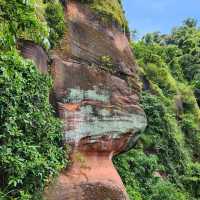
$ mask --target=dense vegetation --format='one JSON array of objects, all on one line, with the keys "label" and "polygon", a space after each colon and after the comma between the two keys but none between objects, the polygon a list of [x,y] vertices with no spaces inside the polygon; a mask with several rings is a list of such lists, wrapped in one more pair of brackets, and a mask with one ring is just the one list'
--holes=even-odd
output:
[{"label": "dense vegetation", "polygon": [[[16,46],[16,42],[20,39],[29,40],[41,45],[48,50],[50,47],[54,47],[56,43],[63,36],[64,32],[64,16],[63,9],[61,5],[58,0],[50,0],[43,2],[43,0],[32,0],[28,1],[24,0],[10,0],[8,1],[4,0],[0,0],[0,46],[1,50],[9,50]],[[51,42],[52,46],[49,46]]]},{"label": "dense vegetation", "polygon": [[54,47],[63,34],[64,30],[64,17],[62,7],[58,1],[50,1],[44,4],[42,0],[33,0],[29,1],[19,0],[0,0],[0,200],[24,200],[35,199],[39,200],[44,187],[59,170],[65,166],[67,161],[65,153],[61,145],[63,135],[61,122],[55,118],[51,107],[49,103],[49,91],[52,85],[51,79],[48,75],[44,75],[40,73],[32,62],[22,58],[17,48],[18,40],[29,40],[41,45],[47,50],[51,47]]},{"label": "dense vegetation", "polygon": [[141,105],[146,113],[148,121],[148,125],[137,144],[135,149],[116,158],[115,162],[121,176],[127,188],[129,194],[132,200],[196,200],[200,198],[200,115],[199,104],[200,78],[200,31],[194,19],[187,19],[182,26],[173,29],[170,35],[162,35],[158,32],[148,34],[141,40],[132,44],[134,54],[138,62],[140,75],[143,86],[143,92],[141,95]]},{"label": "dense vegetation", "polygon": [[[115,158],[115,163],[132,200],[200,200],[200,112],[199,108],[200,102],[200,31],[194,19],[187,19],[182,26],[176,28],[168,35],[162,35],[158,33],[147,34],[142,40],[132,44],[133,51],[138,62],[143,91],[141,95],[141,105],[145,110],[148,121],[148,127],[142,134],[135,148],[127,153]],[[17,48],[18,40],[30,40],[48,50],[55,47],[64,34],[65,26],[63,9],[58,0],[0,0],[0,136],[0,200],[17,200],[40,199],[44,187],[59,170],[66,165],[65,151],[61,148],[62,132],[62,124],[55,118],[48,101],[49,91],[52,85],[50,76],[41,74],[33,63],[22,58]],[[114,22],[124,29],[128,30],[127,22],[122,11],[121,1],[111,0],[78,0],[83,3],[87,3],[105,22]],[[112,69],[110,57],[105,56],[100,59],[103,64]]]},{"label": "dense vegetation", "polygon": [[0,175],[1,195],[6,199],[6,197],[28,200],[29,199],[38,199],[40,193],[51,176],[55,175],[65,164],[65,156],[63,151],[60,147],[62,138],[62,131],[60,122],[53,116],[51,107],[48,102],[49,90],[51,85],[51,81],[49,77],[39,73],[33,63],[24,60],[19,56],[17,52],[12,51],[6,53],[0,54],[0,119],[1,122],[0,127]]}]

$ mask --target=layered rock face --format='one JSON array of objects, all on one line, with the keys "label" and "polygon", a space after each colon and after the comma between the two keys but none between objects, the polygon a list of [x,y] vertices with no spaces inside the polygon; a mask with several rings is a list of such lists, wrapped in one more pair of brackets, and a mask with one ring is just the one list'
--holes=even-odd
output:
[{"label": "layered rock face", "polygon": [[[137,133],[145,128],[146,124],[146,118],[144,112],[139,106],[138,102],[139,100],[138,96],[140,89],[137,82],[136,67],[127,37],[119,27],[114,23],[104,23],[87,5],[78,3],[77,1],[68,1],[66,8],[66,19],[68,26],[68,30],[58,49],[54,50],[51,58],[52,60],[51,71],[54,81],[54,88],[51,96],[51,100],[59,116],[64,122],[65,139],[64,142],[71,145],[71,166],[60,174],[55,183],[48,187],[45,193],[45,199],[50,200],[124,200],[128,199],[126,192],[119,176],[112,163],[113,156],[132,147],[137,137]],[[32,51],[33,59],[37,57],[31,49],[24,46],[24,56],[32,57],[27,52]],[[110,61],[104,62],[105,58]]]}]

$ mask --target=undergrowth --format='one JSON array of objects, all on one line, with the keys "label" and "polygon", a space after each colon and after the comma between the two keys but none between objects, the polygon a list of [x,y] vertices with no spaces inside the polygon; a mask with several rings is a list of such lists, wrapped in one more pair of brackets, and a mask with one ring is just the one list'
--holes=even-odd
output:
[{"label": "undergrowth", "polygon": [[115,163],[126,186],[129,194],[132,200],[140,199],[149,200],[174,200],[178,199],[185,200],[198,200],[200,197],[200,156],[200,112],[198,103],[199,99],[197,93],[199,89],[199,66],[200,32],[194,19],[187,19],[182,26],[176,28],[168,35],[162,35],[159,33],[149,33],[141,40],[132,44],[133,51],[137,59],[141,80],[145,80],[143,83],[143,91],[141,95],[141,104],[147,116],[148,123],[148,127],[142,134],[134,150],[115,158]]},{"label": "undergrowth", "polygon": [[18,41],[28,40],[40,45],[47,50],[55,46],[63,34],[64,30],[63,26],[64,20],[63,9],[58,1],[44,2],[41,0],[32,0],[28,1],[20,0],[0,0],[0,123],[0,200],[27,200],[40,199],[43,191],[45,187],[62,168],[67,165],[67,154],[62,146],[63,132],[63,128],[61,123],[55,116],[52,108],[49,102],[49,92],[52,86],[52,81],[50,76],[41,74],[33,62],[26,60],[21,57],[20,53],[17,49]]}]

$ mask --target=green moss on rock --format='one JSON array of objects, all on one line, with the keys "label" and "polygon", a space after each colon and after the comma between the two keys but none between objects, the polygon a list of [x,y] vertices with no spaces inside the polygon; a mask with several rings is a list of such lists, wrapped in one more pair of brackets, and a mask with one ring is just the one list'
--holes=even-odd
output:
[{"label": "green moss on rock", "polygon": [[115,22],[126,31],[128,32],[128,23],[125,17],[121,2],[117,0],[82,0],[81,3],[88,3],[91,9],[99,15],[102,19],[103,20],[107,22]]}]

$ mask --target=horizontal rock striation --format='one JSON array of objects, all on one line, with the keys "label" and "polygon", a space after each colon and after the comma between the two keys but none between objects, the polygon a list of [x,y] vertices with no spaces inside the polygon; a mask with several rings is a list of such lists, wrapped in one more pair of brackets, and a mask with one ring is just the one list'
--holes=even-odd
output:
[{"label": "horizontal rock striation", "polygon": [[[51,200],[57,199],[98,200],[106,199],[115,200],[123,200],[128,199],[124,187],[118,174],[113,166],[112,161],[112,156],[132,147],[136,137],[136,133],[144,129],[146,125],[146,118],[144,113],[138,103],[139,99],[138,96],[140,89],[137,80],[136,67],[127,37],[115,24],[107,24],[102,22],[98,15],[91,11],[87,5],[78,3],[75,1],[69,1],[66,11],[66,17],[68,21],[68,31],[60,46],[64,48],[55,50],[53,54],[52,72],[54,79],[54,90],[53,97],[59,116],[64,122],[65,138],[65,142],[72,145],[72,153],[71,155],[72,163],[69,169],[63,171],[54,185],[49,187],[46,193],[46,199]],[[100,60],[103,57],[109,58],[109,63],[105,63]]]},{"label": "horizontal rock striation", "polygon": [[[78,1],[69,1],[65,6],[66,23],[68,26],[67,31],[58,48],[54,49],[51,56],[51,73],[54,80],[53,90],[51,96],[51,101],[58,115],[64,121],[64,143],[72,145],[71,156],[72,163],[70,167],[62,172],[55,182],[46,189],[44,197],[48,200],[127,200],[128,198],[122,182],[112,163],[112,157],[133,147],[134,143],[137,138],[137,133],[143,130],[146,126],[146,117],[139,105],[139,95],[140,89],[137,78],[137,68],[125,33],[114,23],[105,22],[86,4],[78,3]],[[47,63],[46,58],[39,48],[26,41],[22,47],[22,53],[26,57],[34,60],[42,72],[47,72]]]}]

